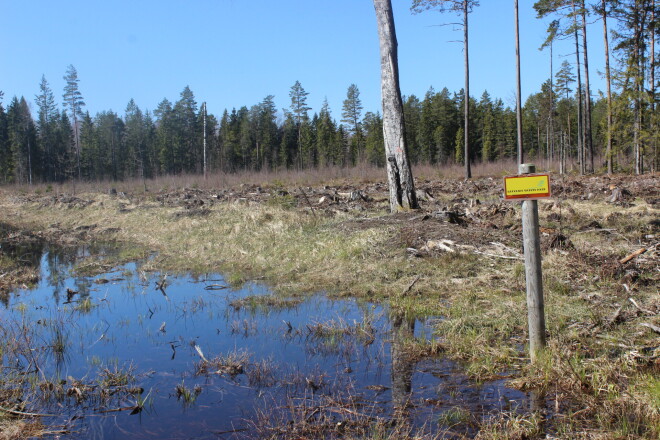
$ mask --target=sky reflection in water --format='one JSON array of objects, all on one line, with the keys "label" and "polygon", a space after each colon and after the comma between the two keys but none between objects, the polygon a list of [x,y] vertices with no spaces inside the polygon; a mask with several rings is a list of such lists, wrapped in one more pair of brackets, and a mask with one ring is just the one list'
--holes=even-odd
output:
[{"label": "sky reflection in water", "polygon": [[[370,402],[370,412],[381,418],[391,414],[393,402],[411,402],[410,422],[435,429],[439,414],[458,406],[483,414],[522,404],[526,398],[524,394],[504,387],[502,380],[478,386],[469,382],[451,362],[440,359],[411,363],[402,355],[399,346],[414,333],[416,337],[429,338],[433,334],[427,321],[409,322],[399,317],[391,317],[383,307],[350,299],[335,301],[316,295],[294,306],[291,302],[282,307],[235,308],[231,302],[254,295],[270,295],[268,287],[251,282],[238,289],[219,289],[226,284],[221,275],[168,277],[164,294],[155,287],[162,275],[142,272],[139,263],[131,263],[111,272],[92,277],[76,277],[71,274],[73,261],[89,254],[89,249],[81,248],[74,251],[49,250],[31,257],[41,265],[41,281],[35,289],[20,291],[8,298],[0,312],[2,321],[23,320],[34,325],[43,325],[47,334],[58,322],[68,344],[63,356],[50,355],[45,370],[50,377],[94,380],[100,368],[133,368],[139,385],[149,397],[148,404],[140,414],[132,415],[127,411],[105,413],[100,411],[110,409],[91,403],[76,407],[71,400],[45,404],[43,411],[65,412],[55,423],[62,423],[75,415],[84,417],[76,421],[74,438],[124,439],[130,432],[130,438],[218,438],[220,432],[248,428],[255,419],[255,409],[272,414],[285,406],[287,395],[302,398],[320,394],[349,393]],[[195,375],[200,358],[194,346],[198,345],[207,359],[234,353],[250,356],[246,372],[231,377],[225,374]],[[187,403],[175,392],[178,385],[201,391],[194,402]],[[373,333],[358,330],[330,335],[317,335],[314,328],[365,329],[370,322]],[[117,404],[128,406],[136,403],[126,400]]]}]

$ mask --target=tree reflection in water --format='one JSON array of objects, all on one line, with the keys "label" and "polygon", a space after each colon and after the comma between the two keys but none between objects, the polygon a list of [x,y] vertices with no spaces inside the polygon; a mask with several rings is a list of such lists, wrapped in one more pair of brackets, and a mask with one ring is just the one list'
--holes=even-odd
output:
[{"label": "tree reflection in water", "polygon": [[390,317],[392,332],[392,343],[391,347],[392,365],[391,371],[392,385],[392,401],[396,418],[399,423],[410,424],[410,416],[409,411],[412,388],[412,379],[415,363],[413,359],[405,349],[406,345],[414,338],[415,319],[411,319],[402,314],[392,314]]}]

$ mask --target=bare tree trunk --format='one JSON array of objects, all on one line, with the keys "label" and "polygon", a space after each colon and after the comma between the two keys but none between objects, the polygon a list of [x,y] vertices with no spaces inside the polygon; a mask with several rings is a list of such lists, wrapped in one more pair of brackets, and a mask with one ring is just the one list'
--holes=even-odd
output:
[{"label": "bare tree trunk", "polygon": [[569,158],[570,157],[571,139],[571,123],[570,112],[571,111],[567,112],[567,138],[565,142],[564,151],[564,174],[566,170],[565,166],[567,154]]},{"label": "bare tree trunk", "polygon": [[[643,174],[642,148],[640,132],[642,128],[642,119],[641,96],[643,92],[643,48],[642,50],[643,39],[642,35],[643,31],[643,25],[639,16],[635,20],[635,46],[637,69],[635,77],[635,99],[634,108],[635,112],[634,131],[633,141],[634,145],[634,164],[635,174]],[[636,14],[640,14],[639,10]]]},{"label": "bare tree trunk", "polygon": [[[580,56],[578,34],[577,18],[574,14],[574,25],[575,29],[574,32],[576,53],[577,75],[577,95],[578,99],[577,124],[577,156],[579,167],[579,174],[583,175],[585,171],[583,141],[583,128],[582,98],[582,85],[580,67]],[[572,2],[573,10],[575,14],[575,4]]]},{"label": "bare tree trunk", "polygon": [[605,62],[607,89],[607,142],[606,151],[607,171],[608,175],[613,173],[612,146],[612,106],[611,83],[611,76],[609,58],[609,44],[607,22],[606,0],[602,0],[602,12],[604,36]]},{"label": "bare tree trunk", "polygon": [[413,178],[407,156],[407,147],[405,137],[405,128],[403,112],[403,106],[399,83],[397,43],[391,0],[374,0],[380,46],[381,66],[381,85],[383,116],[383,129],[389,186],[391,211],[395,212],[404,209],[418,209],[418,204],[415,192]]},{"label": "bare tree trunk", "polygon": [[653,156],[651,160],[651,172],[657,171],[657,162],[658,158],[657,151],[657,130],[656,128],[657,116],[655,112],[655,24],[655,7],[656,9],[655,0],[652,0],[651,6],[650,35],[651,39],[650,44],[650,71],[649,84],[651,116],[651,128],[653,147]]},{"label": "bare tree trunk", "polygon": [[81,161],[80,157],[81,155],[80,148],[79,133],[77,117],[75,110],[73,113],[74,119],[74,139],[76,155],[77,165],[78,176],[78,180],[81,180]]},{"label": "bare tree trunk", "polygon": [[514,0],[515,24],[516,63],[517,75],[517,88],[516,105],[517,127],[517,149],[518,163],[522,164],[524,161],[523,142],[522,119],[521,92],[520,59],[519,32],[518,5],[518,0]]},{"label": "bare tree trunk", "polygon": [[584,2],[584,0],[582,0],[581,8],[582,24],[583,54],[585,79],[585,116],[584,114],[585,124],[584,130],[585,136],[585,143],[584,148],[589,157],[589,165],[588,172],[594,172],[594,154],[592,140],[591,113],[591,100],[589,76],[587,40],[586,17],[586,12]]},{"label": "bare tree trunk", "polygon": [[[553,79],[554,75],[553,68],[553,41],[550,41],[550,96],[551,100],[550,113],[550,137],[551,135],[550,144],[550,163],[554,160],[555,156],[555,147],[554,116],[554,109],[555,105],[554,94],[554,88]],[[548,165],[548,170],[550,169],[550,165]]]},{"label": "bare tree trunk", "polygon": [[[207,111],[206,108],[206,101],[203,104],[203,171],[204,179],[207,180],[207,143],[206,122]],[[258,159],[258,149],[257,151],[257,161]]]},{"label": "bare tree trunk", "polygon": [[469,139],[469,102],[470,98],[469,89],[469,59],[468,50],[469,46],[468,41],[468,0],[463,0],[463,17],[464,39],[464,56],[465,78],[464,114],[464,149],[465,171],[465,178],[467,179],[471,178],[470,156]]},{"label": "bare tree trunk", "polygon": [[560,141],[561,140],[559,156],[559,170],[560,174],[565,174],[565,163],[566,147],[565,134],[562,130],[561,137]]}]

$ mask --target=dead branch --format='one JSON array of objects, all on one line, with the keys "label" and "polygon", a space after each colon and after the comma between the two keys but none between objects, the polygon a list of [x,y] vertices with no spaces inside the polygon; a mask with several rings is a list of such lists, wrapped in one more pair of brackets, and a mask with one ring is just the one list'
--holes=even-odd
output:
[{"label": "dead branch", "polygon": [[648,315],[654,316],[656,314],[651,311],[647,309],[644,309],[631,297],[627,299],[641,312]]},{"label": "dead branch", "polygon": [[473,252],[477,254],[478,254],[491,257],[514,260],[520,260],[520,261],[524,260],[524,258],[519,256],[509,256],[493,254],[485,252],[482,252],[475,249]]},{"label": "dead branch", "polygon": [[654,325],[649,323],[641,323],[638,325],[646,327],[650,329],[656,333],[660,334],[660,327]]},{"label": "dead branch", "polygon": [[614,314],[609,318],[605,324],[605,327],[610,327],[621,319],[621,314],[623,307],[624,306],[619,306],[621,307],[618,307]]},{"label": "dead branch", "polygon": [[399,295],[401,297],[405,296],[408,292],[409,293],[412,288],[417,282],[421,277],[421,275],[417,275],[413,280]]},{"label": "dead branch", "polygon": [[630,254],[625,257],[619,261],[620,264],[624,264],[630,261],[640,255],[644,253],[649,249],[646,248],[641,248]]},{"label": "dead branch", "polygon": [[305,192],[302,187],[299,187],[300,190],[308,206],[309,206],[314,217],[316,217],[316,213],[313,206],[312,205]]}]

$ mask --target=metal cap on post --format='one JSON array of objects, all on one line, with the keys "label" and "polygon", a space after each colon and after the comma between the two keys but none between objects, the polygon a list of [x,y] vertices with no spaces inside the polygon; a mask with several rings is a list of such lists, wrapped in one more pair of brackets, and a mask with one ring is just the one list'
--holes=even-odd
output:
[{"label": "metal cap on post", "polygon": [[519,164],[519,171],[518,169],[519,174],[532,174],[536,172],[536,168],[535,164],[527,163],[523,164]]}]

